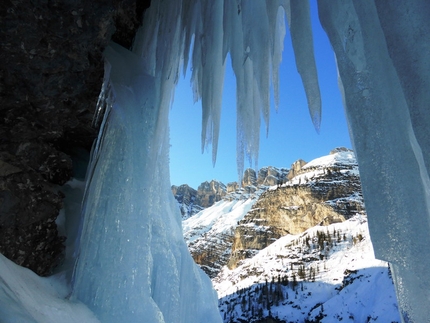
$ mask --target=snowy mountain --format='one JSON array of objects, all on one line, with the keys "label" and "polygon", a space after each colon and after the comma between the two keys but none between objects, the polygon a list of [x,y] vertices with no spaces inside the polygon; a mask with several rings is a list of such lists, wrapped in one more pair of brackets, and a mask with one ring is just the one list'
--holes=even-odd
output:
[{"label": "snowy mountain", "polygon": [[218,276],[212,280],[219,295],[219,307],[225,322],[263,322],[262,318],[272,317],[274,322],[400,322],[394,287],[387,263],[375,259],[367,227],[366,216],[358,215],[342,223],[313,227],[301,234],[284,236],[249,259],[244,260],[238,267],[232,270],[224,267]]},{"label": "snowy mountain", "polygon": [[[231,254],[231,248],[236,227],[243,218],[251,209],[261,195],[271,187],[266,184],[271,183],[275,185],[286,177],[289,169],[272,167],[264,167],[257,173],[252,169],[247,169],[244,173],[241,187],[235,182],[228,183],[225,196],[211,207],[207,208],[188,219],[183,212],[183,224],[184,236],[192,255],[194,259],[210,277],[215,277],[221,268],[229,261]],[[174,187],[172,187],[174,195],[181,209],[187,209],[196,208],[196,203],[189,203],[186,207],[181,195],[175,192]],[[180,188],[185,186],[181,184]],[[198,192],[204,183],[199,188]]]},{"label": "snowy mountain", "polygon": [[[251,256],[274,241],[287,233],[299,233],[319,223],[329,224],[342,221],[358,212],[362,212],[364,207],[360,186],[357,166],[353,152],[346,150],[331,154],[313,161],[302,167],[292,167],[295,177],[288,181],[288,172],[286,168],[265,167],[260,170],[257,177],[254,170],[245,170],[243,183],[250,184],[233,191],[231,183],[227,185],[228,194],[220,201],[183,222],[184,236],[195,261],[200,265],[210,277],[214,278],[222,266],[228,264],[230,268],[235,267],[238,261]],[[266,187],[271,178],[274,185]]]},{"label": "snowy mountain", "polygon": [[352,150],[338,149],[327,155],[307,163],[297,163],[292,169],[295,173],[285,183],[271,186],[257,185],[254,194],[245,189],[229,193],[220,201],[183,222],[184,236],[194,259],[211,278],[219,295],[219,305],[224,322],[331,322],[344,320],[348,322],[400,322],[393,284],[387,264],[374,258],[361,191],[357,164]]}]

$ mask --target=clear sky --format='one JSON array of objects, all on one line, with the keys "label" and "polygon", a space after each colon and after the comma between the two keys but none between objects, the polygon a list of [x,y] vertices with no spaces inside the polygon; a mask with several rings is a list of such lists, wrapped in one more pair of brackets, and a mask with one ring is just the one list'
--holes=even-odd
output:
[{"label": "clear sky", "polygon": [[[311,8],[315,53],[322,99],[322,121],[319,135],[314,128],[308,110],[306,98],[301,80],[296,68],[288,29],[285,37],[283,58],[280,73],[280,104],[278,112],[271,106],[269,135],[266,139],[265,124],[261,125],[260,146],[258,168],[265,166],[288,167],[298,159],[310,160],[328,154],[331,149],[342,146],[352,149],[340,94],[337,84],[337,74],[334,55],[325,33],[320,25],[316,8],[316,0],[311,0]],[[171,144],[170,159],[170,168],[171,184],[176,185],[187,184],[196,189],[203,181],[216,179],[226,183],[238,180],[236,164],[236,92],[234,75],[228,62],[224,84],[223,103],[221,115],[221,125],[216,166],[212,167],[212,157],[211,148],[202,155],[200,138],[201,130],[201,102],[193,104],[192,91],[190,86],[189,73],[178,84],[170,117]],[[250,166],[245,160],[245,169]]]}]

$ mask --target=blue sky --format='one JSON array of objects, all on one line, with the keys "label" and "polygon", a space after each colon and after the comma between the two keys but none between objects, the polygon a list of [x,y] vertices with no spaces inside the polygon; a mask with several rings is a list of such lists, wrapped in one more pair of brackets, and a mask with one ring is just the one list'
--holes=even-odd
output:
[{"label": "blue sky", "polygon": [[[341,146],[351,148],[348,130],[343,109],[341,97],[337,84],[337,76],[334,55],[325,33],[320,26],[316,9],[316,1],[311,1],[311,9],[314,38],[315,54],[322,99],[322,119],[320,133],[316,133],[309,115],[306,98],[300,77],[296,68],[288,30],[285,38],[283,58],[280,73],[280,104],[278,112],[271,106],[269,135],[266,139],[265,124],[261,126],[258,168],[265,166],[290,167],[292,163],[298,159],[310,160],[328,154],[331,149]],[[190,86],[189,73],[178,84],[172,109],[170,113],[170,135],[171,139],[170,162],[171,183],[175,185],[187,184],[196,189],[204,181],[214,179],[227,183],[238,180],[236,164],[236,108],[235,77],[228,62],[224,84],[223,103],[221,115],[221,125],[216,166],[212,167],[212,157],[211,148],[202,155],[200,138],[201,128],[201,102],[193,104],[192,91]],[[245,168],[250,166],[245,160]]]}]

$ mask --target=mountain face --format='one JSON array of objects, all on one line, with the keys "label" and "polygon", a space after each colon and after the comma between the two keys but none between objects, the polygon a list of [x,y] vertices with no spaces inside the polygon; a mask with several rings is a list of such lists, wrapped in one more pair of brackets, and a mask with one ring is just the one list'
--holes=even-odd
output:
[{"label": "mountain face", "polygon": [[194,189],[186,184],[178,186],[172,185],[171,189],[174,196],[179,206],[183,219],[186,219],[202,210],[211,206],[216,202],[222,199],[222,197],[226,195],[226,186],[222,183],[213,179],[211,182],[206,181],[200,184],[197,190]]},{"label": "mountain face", "polygon": [[[251,208],[261,194],[266,191],[269,187],[264,185],[255,186],[259,182],[266,183],[272,180],[276,183],[280,181],[287,176],[288,170],[284,168],[268,167],[264,167],[259,172],[257,177],[254,170],[248,168],[245,172],[244,181],[251,185],[241,187],[235,182],[229,183],[226,187],[220,184],[211,186],[227,188],[222,198],[210,207],[200,212],[188,219],[183,221],[184,235],[194,259],[210,277],[215,277],[221,268],[228,263],[231,255],[231,248],[233,241],[235,229],[239,222]],[[175,197],[180,205],[183,206],[180,202],[181,197],[174,193]],[[199,188],[209,186],[203,183]]]},{"label": "mountain face", "polygon": [[[247,170],[242,181],[251,185],[231,190],[235,186],[230,183],[227,187],[228,192],[220,201],[196,214],[183,222],[184,236],[193,258],[211,278],[219,294],[220,310],[225,322],[331,322],[345,319],[346,322],[399,322],[395,293],[387,264],[374,258],[369,235],[357,164],[353,152],[347,149],[335,149],[328,155],[306,163],[301,160],[294,163],[289,172],[284,170],[276,178],[270,166],[260,170],[257,175]],[[273,185],[267,186],[258,183],[268,183],[269,176],[274,176]],[[382,289],[375,290],[376,285]]]},{"label": "mountain face", "polygon": [[183,219],[186,219],[195,214],[203,210],[203,207],[197,204],[197,191],[191,187],[185,184],[178,186],[172,185],[171,189],[174,196],[179,206],[181,213]]},{"label": "mountain face", "polygon": [[278,168],[269,166],[261,168],[257,174],[252,168],[245,170],[241,188],[237,182],[231,182],[226,185],[221,182],[216,180],[206,181],[200,184],[197,191],[186,184],[178,186],[172,185],[171,189],[174,196],[178,203],[182,216],[184,220],[202,210],[211,206],[224,198],[231,199],[227,194],[236,192],[249,194],[253,193],[257,190],[257,186],[260,187],[275,185],[286,178],[289,170],[285,168]]},{"label": "mountain face", "polygon": [[[211,277],[215,277],[221,267],[227,264],[230,269],[235,268],[241,260],[252,256],[286,234],[298,234],[316,225],[326,225],[344,221],[357,213],[364,213],[364,208],[359,179],[358,168],[353,152],[347,151],[337,152],[315,160],[305,165],[303,161],[295,162],[289,173],[285,168],[265,167],[260,170],[257,177],[254,170],[245,170],[243,183],[251,184],[224,195],[222,200],[212,207],[205,210],[188,220],[184,221],[184,235],[194,259],[206,272]],[[246,203],[245,213],[237,214],[237,207]],[[292,171],[296,175],[290,180],[286,180]],[[269,182],[274,186],[257,185]],[[301,163],[303,165],[299,168],[293,166]],[[227,221],[232,224],[227,226]]]}]

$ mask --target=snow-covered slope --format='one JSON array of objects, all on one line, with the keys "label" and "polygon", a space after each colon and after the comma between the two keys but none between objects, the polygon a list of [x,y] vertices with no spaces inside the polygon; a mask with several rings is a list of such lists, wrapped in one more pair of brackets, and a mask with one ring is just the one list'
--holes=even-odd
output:
[{"label": "snow-covered slope", "polygon": [[234,271],[224,267],[221,272],[213,281],[220,298],[219,302],[224,322],[256,322],[263,317],[273,317],[282,322],[400,322],[394,288],[387,263],[375,259],[367,227],[367,219],[360,214],[346,221],[328,226],[316,226],[299,235],[289,235],[282,237],[250,259],[245,260]]},{"label": "snow-covered slope", "polygon": [[286,185],[295,185],[309,182],[317,178],[325,175],[329,172],[337,172],[352,176],[359,176],[358,166],[354,152],[350,150],[337,148],[328,155],[317,158],[305,164],[296,175],[296,176],[289,181]]},{"label": "snow-covered slope", "polygon": [[218,273],[222,266],[226,264],[230,256],[231,251],[231,247],[234,231],[238,223],[247,213],[252,207],[263,190],[259,190],[252,194],[241,194],[236,192],[231,194],[224,199],[216,203],[212,206],[183,221],[184,238],[194,259],[210,277],[214,277]]}]

